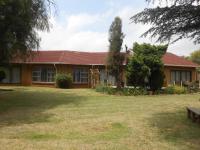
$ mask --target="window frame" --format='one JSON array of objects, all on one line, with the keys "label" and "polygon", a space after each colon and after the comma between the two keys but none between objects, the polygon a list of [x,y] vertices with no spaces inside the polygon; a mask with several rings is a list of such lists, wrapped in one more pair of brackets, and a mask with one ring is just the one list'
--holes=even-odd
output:
[{"label": "window frame", "polygon": [[[84,67],[76,67],[78,68],[73,68],[73,83],[76,84],[88,84],[89,82],[89,69]],[[85,82],[83,82],[83,78],[84,79],[88,80]],[[79,81],[74,81],[77,79],[75,78],[79,78],[77,80]],[[83,71],[81,73],[81,70],[85,70]],[[76,74],[78,77],[75,77]],[[85,75],[87,76],[84,76]]]},{"label": "window frame", "polygon": [[[54,81],[53,78],[54,78],[56,74],[56,72],[54,68],[52,67],[43,67],[45,66],[40,67],[36,66],[38,67],[34,67],[32,70],[32,83],[45,83],[43,84],[48,83],[46,84],[51,83],[49,84],[54,83],[55,83],[55,79]],[[45,75],[46,81],[42,81],[42,69],[46,69],[47,71]],[[51,71],[51,74],[55,74],[53,75],[54,77],[49,77],[49,74]],[[33,78],[37,78],[40,80],[37,81],[33,80]],[[34,73],[38,73],[38,75],[35,75],[33,76]],[[52,79],[52,80],[51,82],[49,79]]]},{"label": "window frame", "polygon": [[[0,65],[0,69],[4,71],[6,74],[6,78],[1,81],[0,84],[17,84],[17,85],[22,83],[22,71],[21,66],[17,65],[8,66],[6,65]],[[18,76],[17,78],[17,82],[15,79],[14,81],[15,77],[15,73],[17,72],[14,72],[14,69],[17,69]]]},{"label": "window frame", "polygon": [[[170,75],[170,82],[173,83],[174,83],[175,80],[175,83],[188,82],[188,77],[189,79],[190,77],[189,82],[192,82],[192,71],[190,70],[171,70]],[[174,76],[175,78],[173,82],[172,80],[172,74],[175,73]],[[185,80],[187,81],[183,81],[182,77],[183,79],[183,72],[185,75]],[[179,74],[179,78],[180,78],[178,82],[177,78],[177,74]]]}]

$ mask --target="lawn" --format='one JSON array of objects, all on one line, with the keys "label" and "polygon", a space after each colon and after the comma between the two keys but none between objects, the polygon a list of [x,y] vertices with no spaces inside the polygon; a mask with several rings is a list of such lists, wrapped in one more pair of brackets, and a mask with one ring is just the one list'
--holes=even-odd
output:
[{"label": "lawn", "polygon": [[0,90],[0,149],[38,149],[89,150],[137,150],[187,150],[200,149],[200,125],[191,122],[186,116],[186,106],[191,106],[200,107],[200,94],[184,95],[147,96],[130,97],[110,96],[98,93],[90,89],[83,89],[63,90],[51,88],[27,87],[0,87],[7,90]]}]

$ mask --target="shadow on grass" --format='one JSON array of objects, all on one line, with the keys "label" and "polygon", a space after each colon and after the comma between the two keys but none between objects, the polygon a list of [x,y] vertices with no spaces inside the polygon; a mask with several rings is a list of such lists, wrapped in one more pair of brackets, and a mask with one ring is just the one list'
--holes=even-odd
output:
[{"label": "shadow on grass", "polygon": [[152,118],[150,118],[150,123],[154,128],[158,129],[159,136],[170,142],[181,143],[191,143],[195,145],[196,144],[200,145],[200,125],[196,123],[194,123],[190,120],[187,118],[186,109],[182,109],[181,111],[173,112],[164,112],[162,113],[154,114]]},{"label": "shadow on grass", "polygon": [[[48,113],[47,110],[55,108],[63,104],[65,108],[70,107],[72,104],[72,107],[79,106],[81,102],[81,101],[86,100],[86,98],[70,93],[60,93],[44,91],[32,91],[16,90],[12,91],[11,89],[12,92],[7,91],[4,95],[0,95],[0,127],[16,125],[23,124],[28,124],[44,122],[49,122],[50,120],[55,114],[51,113]],[[70,106],[66,106],[66,105],[70,105]]]},{"label": "shadow on grass", "polygon": [[0,87],[0,92],[7,92],[14,91],[14,89],[1,89]]}]

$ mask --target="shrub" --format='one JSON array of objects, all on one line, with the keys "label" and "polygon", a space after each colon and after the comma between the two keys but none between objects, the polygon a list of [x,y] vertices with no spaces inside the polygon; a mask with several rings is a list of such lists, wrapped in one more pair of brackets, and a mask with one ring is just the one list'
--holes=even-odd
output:
[{"label": "shrub", "polygon": [[[143,88],[121,88],[120,90],[112,87],[99,85],[99,86],[96,87],[96,91],[99,92],[111,95],[117,95],[130,96],[147,95],[150,93],[145,89]],[[184,94],[189,93],[188,89],[184,87],[178,86],[169,86],[164,89],[158,90],[153,93],[153,94],[157,95],[164,94]]]},{"label": "shrub", "polygon": [[174,86],[169,86],[165,88],[164,91],[165,94],[174,94]]},{"label": "shrub", "polygon": [[147,95],[148,93],[145,89],[141,88],[125,88],[121,90],[123,90],[122,94],[123,92],[123,95],[128,96],[134,96],[143,95]]},{"label": "shrub", "polygon": [[186,88],[179,86],[169,86],[165,88],[164,91],[165,94],[186,94],[188,92]]},{"label": "shrub", "polygon": [[4,79],[6,78],[6,73],[2,70],[0,70],[0,82]]},{"label": "shrub", "polygon": [[97,87],[96,85],[96,92],[107,93],[105,94],[113,95],[117,93],[117,89],[116,89],[112,87],[102,85],[98,85]]},{"label": "shrub", "polygon": [[162,89],[158,90],[156,90],[153,94],[155,95],[159,95],[164,94],[164,90]]},{"label": "shrub", "polygon": [[112,95],[123,95],[120,93],[121,89],[119,90],[115,88],[111,87],[108,87],[107,90],[107,94]]},{"label": "shrub", "polygon": [[106,90],[105,91],[106,86],[101,85],[97,85],[95,89],[97,91],[95,92],[100,92],[104,93]]},{"label": "shrub", "polygon": [[57,74],[56,77],[56,86],[59,88],[70,88],[72,85],[72,76],[69,74]]},{"label": "shrub", "polygon": [[99,86],[96,87],[96,91],[98,92],[105,93],[111,95],[117,95],[132,96],[143,95],[147,95],[148,93],[145,89],[139,88],[124,88],[118,89],[111,87],[99,85]]},{"label": "shrub", "polygon": [[194,93],[199,92],[199,81],[194,81],[196,82],[191,82],[183,85],[186,87],[187,87],[187,88],[190,93]]}]

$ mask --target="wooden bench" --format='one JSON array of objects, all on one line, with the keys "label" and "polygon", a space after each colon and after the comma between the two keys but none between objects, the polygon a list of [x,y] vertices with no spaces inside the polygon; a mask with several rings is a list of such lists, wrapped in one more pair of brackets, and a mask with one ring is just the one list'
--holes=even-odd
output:
[{"label": "wooden bench", "polygon": [[191,107],[187,107],[187,112],[189,120],[190,118],[193,122],[197,122],[200,123],[200,109],[195,108]]}]

